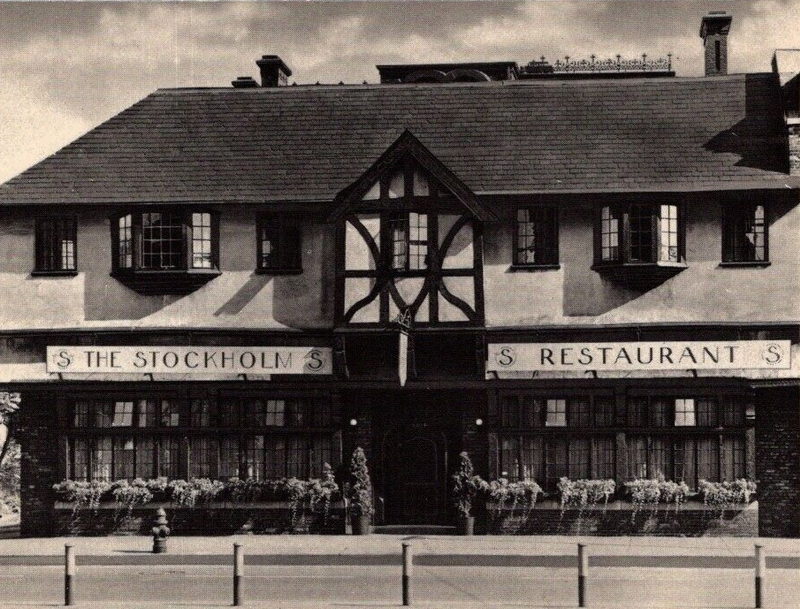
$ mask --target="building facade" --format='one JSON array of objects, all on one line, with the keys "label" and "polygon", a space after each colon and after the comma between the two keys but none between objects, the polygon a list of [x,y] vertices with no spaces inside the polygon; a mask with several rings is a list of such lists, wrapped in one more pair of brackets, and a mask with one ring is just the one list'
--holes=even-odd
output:
[{"label": "building facade", "polygon": [[276,55],[258,59],[262,83],[242,76],[229,88],[163,89],[147,97],[0,187],[0,278],[6,298],[0,313],[0,382],[23,397],[15,429],[23,445],[22,534],[56,534],[59,510],[52,486],[62,480],[318,477],[329,462],[342,480],[354,447],[366,449],[379,507],[376,521],[389,524],[449,524],[453,519],[449,478],[461,451],[467,451],[484,478],[535,479],[548,494],[556,491],[559,478],[627,480],[664,477],[696,489],[701,481],[748,479],[758,482],[758,533],[800,536],[800,362],[800,245],[798,91],[791,52],[777,52],[772,73],[727,75],[728,15],[708,15],[702,22],[706,77],[676,78],[668,60],[451,64],[378,66],[381,84],[287,86],[290,68]]}]

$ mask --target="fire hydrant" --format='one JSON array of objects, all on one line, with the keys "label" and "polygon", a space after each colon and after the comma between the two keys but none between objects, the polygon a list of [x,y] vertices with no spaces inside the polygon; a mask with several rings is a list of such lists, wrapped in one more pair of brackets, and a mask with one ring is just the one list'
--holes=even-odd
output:
[{"label": "fire hydrant", "polygon": [[156,513],[156,517],[154,521],[154,525],[152,529],[153,537],[153,553],[165,553],[167,550],[167,538],[170,533],[166,513],[163,508],[159,508]]}]

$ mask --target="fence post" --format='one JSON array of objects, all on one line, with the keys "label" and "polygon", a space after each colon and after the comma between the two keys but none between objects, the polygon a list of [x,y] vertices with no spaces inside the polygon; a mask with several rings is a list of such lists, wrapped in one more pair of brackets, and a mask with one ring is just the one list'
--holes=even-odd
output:
[{"label": "fence post", "polygon": [[73,580],[75,573],[75,557],[73,545],[65,544],[65,586],[64,590],[65,598],[64,605],[69,606],[74,605],[73,588]]},{"label": "fence post", "polygon": [[242,591],[242,581],[244,574],[244,553],[241,544],[237,543],[234,543],[234,562],[233,585],[233,606],[240,606],[244,605]]},{"label": "fence post", "polygon": [[402,577],[402,606],[409,606],[412,604],[411,589],[411,579],[413,563],[413,556],[411,542],[402,542],[402,549],[403,566]]},{"label": "fence post", "polygon": [[588,552],[585,544],[578,544],[578,607],[587,607],[587,582],[589,567]]},{"label": "fence post", "polygon": [[766,560],[762,545],[755,545],[755,605],[756,609],[759,609],[763,607],[763,579],[766,573]]}]

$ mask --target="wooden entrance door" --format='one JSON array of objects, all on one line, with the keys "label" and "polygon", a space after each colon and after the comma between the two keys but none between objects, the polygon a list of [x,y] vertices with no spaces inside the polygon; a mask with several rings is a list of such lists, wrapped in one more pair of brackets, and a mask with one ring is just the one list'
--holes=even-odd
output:
[{"label": "wooden entrance door", "polygon": [[402,440],[400,461],[403,465],[400,474],[400,485],[402,508],[400,519],[404,524],[435,524],[441,519],[443,494],[442,489],[442,451],[435,438],[429,434],[412,436]]},{"label": "wooden entrance door", "polygon": [[406,427],[397,427],[385,436],[383,446],[383,476],[381,487],[385,503],[386,524],[441,524],[446,521],[447,505],[446,501],[447,493],[446,477],[447,467],[447,436],[442,430],[432,429],[419,425],[410,425]]},{"label": "wooden entrance door", "polygon": [[385,393],[375,399],[380,401],[380,416],[376,417],[381,446],[381,458],[376,488],[385,502],[385,523],[390,524],[446,524],[448,520],[448,462],[452,457],[451,452],[458,446],[459,410],[454,392],[432,392]]}]

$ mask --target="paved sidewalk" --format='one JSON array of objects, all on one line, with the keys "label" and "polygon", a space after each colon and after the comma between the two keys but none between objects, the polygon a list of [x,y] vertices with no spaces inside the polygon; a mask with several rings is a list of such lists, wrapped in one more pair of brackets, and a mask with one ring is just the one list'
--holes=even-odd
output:
[{"label": "paved sidewalk", "polygon": [[[578,543],[588,544],[592,556],[752,556],[755,544],[763,545],[766,556],[800,557],[800,539],[703,537],[699,538],[653,537],[491,536],[408,536],[383,534],[366,536],[270,535],[170,537],[168,543],[168,555],[225,555],[231,552],[233,543],[243,544],[246,554],[259,555],[391,555],[400,553],[402,541],[411,541],[417,554],[497,555],[518,556],[536,555],[547,556],[574,554]],[[148,554],[152,547],[152,538],[148,536],[114,536],[110,537],[81,537],[0,539],[0,556],[41,556],[63,554],[65,544],[73,545],[77,555],[119,555]]]}]

